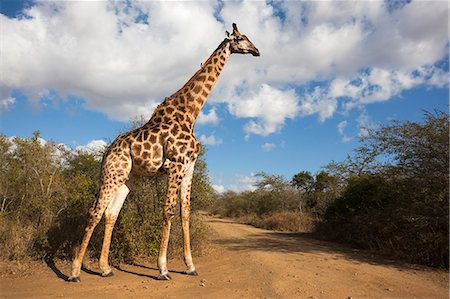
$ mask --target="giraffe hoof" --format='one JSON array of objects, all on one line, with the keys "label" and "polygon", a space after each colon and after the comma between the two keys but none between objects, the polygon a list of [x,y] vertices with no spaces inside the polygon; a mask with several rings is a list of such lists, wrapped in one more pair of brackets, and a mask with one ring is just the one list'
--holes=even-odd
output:
[{"label": "giraffe hoof", "polygon": [[109,277],[114,276],[114,274],[111,270],[110,272],[104,273],[102,273],[102,277]]},{"label": "giraffe hoof", "polygon": [[187,275],[194,276],[198,276],[198,272],[195,270],[193,271],[186,271],[185,274]]},{"label": "giraffe hoof", "polygon": [[80,282],[80,280],[81,282],[80,277],[70,277],[66,280],[69,282]]},{"label": "giraffe hoof", "polygon": [[170,280],[172,279],[170,275],[168,274],[163,274],[165,275],[160,275],[156,278],[159,280]]}]

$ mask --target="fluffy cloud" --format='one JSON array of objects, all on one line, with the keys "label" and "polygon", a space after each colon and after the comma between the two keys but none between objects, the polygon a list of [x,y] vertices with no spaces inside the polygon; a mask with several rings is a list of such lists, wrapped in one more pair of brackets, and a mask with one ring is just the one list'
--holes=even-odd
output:
[{"label": "fluffy cloud", "polygon": [[199,139],[200,143],[204,145],[218,145],[222,144],[222,139],[218,138],[213,135],[206,136],[205,134],[202,134]]},{"label": "fluffy cloud", "polygon": [[221,194],[225,192],[226,190],[226,188],[222,185],[217,185],[213,184],[211,185],[215,192],[218,192],[216,193]]},{"label": "fluffy cloud", "polygon": [[[66,162],[67,153],[71,153],[80,152],[94,155],[100,160],[107,145],[106,141],[100,140],[93,140],[86,144],[78,146],[74,149],[70,147],[63,143],[59,143],[57,144],[50,140],[50,145],[51,144],[57,145],[56,146],[53,158],[64,165],[67,161]],[[9,153],[16,151],[17,147],[17,139],[20,140],[23,138],[15,136],[11,136],[6,138],[7,142],[9,142],[10,146]],[[37,137],[37,140],[43,147],[49,144],[49,143],[49,142],[41,137]]]},{"label": "fluffy cloud", "polygon": [[258,179],[254,173],[249,174],[251,175],[236,175],[235,179],[233,180],[235,181],[230,184],[229,190],[236,192],[249,191],[253,191],[257,189],[256,184],[258,180]]},{"label": "fluffy cloud", "polygon": [[[84,99],[86,108],[101,111],[115,119],[128,120],[133,116],[141,114],[150,115],[152,105],[180,87],[198,67],[215,45],[219,43],[223,34],[223,26],[214,19],[214,4],[194,2],[188,3],[136,2],[129,6],[126,2],[88,1],[42,1],[24,12],[26,17],[13,19],[0,15],[2,26],[3,55],[8,58],[3,61],[2,68],[4,75],[0,84],[1,89],[20,89],[33,101],[39,101],[43,90],[52,90],[62,98],[73,95]],[[204,28],[208,28],[209,34],[204,34]]]},{"label": "fluffy cloud", "polygon": [[266,84],[262,84],[258,90],[251,90],[247,93],[243,93],[230,100],[229,109],[231,113],[238,117],[253,118],[257,119],[247,122],[244,129],[247,134],[256,134],[265,136],[278,131],[283,125],[286,118],[294,118],[298,112],[297,98],[294,90],[290,89],[285,91],[274,88]]},{"label": "fluffy cloud", "polygon": [[8,111],[9,108],[15,104],[15,98],[11,97],[6,97],[8,98],[0,99],[0,114],[4,113],[4,112]]},{"label": "fluffy cloud", "polygon": [[338,131],[341,135],[344,134],[345,127],[347,126],[347,121],[343,121],[339,123],[338,126]]},{"label": "fluffy cloud", "polygon": [[339,133],[342,137],[342,142],[345,143],[349,142],[353,139],[345,134],[345,129],[347,126],[348,122],[345,120],[341,122],[340,122],[337,127]]},{"label": "fluffy cloud", "polygon": [[[133,2],[103,1],[40,1],[23,12],[24,17],[12,18],[0,15],[2,47],[4,57],[0,85],[1,99],[10,99],[12,90],[21,90],[36,106],[49,91],[61,98],[71,95],[85,100],[85,108],[100,111],[117,120],[128,120],[138,115],[149,116],[155,104],[181,87],[222,40],[226,29],[230,30],[232,21],[238,23],[240,30],[248,36],[260,50],[261,58],[233,55],[210,98],[211,103],[224,103],[235,117],[250,118],[244,127],[245,133],[265,136],[280,131],[287,119],[305,115],[317,115],[322,122],[331,117],[340,109],[346,110],[389,99],[403,91],[419,85],[442,86],[448,84],[448,72],[436,63],[445,58],[448,50],[448,6],[445,1],[417,2],[396,2],[392,5],[385,1],[333,2],[253,2],[248,1],[232,2],[168,2],[146,1]],[[199,122],[216,122],[215,109],[200,116]],[[2,101],[0,107],[8,107],[12,103]]]},{"label": "fluffy cloud", "polygon": [[103,140],[93,140],[91,141],[85,145],[81,145],[76,147],[75,150],[83,152],[89,154],[99,155],[100,156],[104,151],[107,145],[107,143]]},{"label": "fluffy cloud", "polygon": [[270,143],[266,143],[268,142],[264,143],[261,147],[263,151],[268,152],[269,152],[275,149],[276,148],[276,144]]},{"label": "fluffy cloud", "polygon": [[219,118],[217,115],[215,107],[214,107],[210,109],[208,113],[204,113],[203,111],[200,111],[200,113],[197,119],[196,123],[201,124],[210,124],[217,125],[219,122]]},{"label": "fluffy cloud", "polygon": [[368,134],[368,130],[376,128],[377,124],[372,121],[370,117],[365,110],[362,110],[357,120],[358,124],[359,130],[358,136],[361,137],[367,136]]}]

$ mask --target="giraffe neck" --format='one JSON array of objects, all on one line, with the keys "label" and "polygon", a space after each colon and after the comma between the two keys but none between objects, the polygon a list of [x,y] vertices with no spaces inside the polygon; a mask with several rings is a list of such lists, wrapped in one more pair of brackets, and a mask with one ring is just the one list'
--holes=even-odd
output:
[{"label": "giraffe neck", "polygon": [[229,41],[226,38],[202,65],[200,69],[192,76],[184,86],[165,100],[167,104],[175,106],[189,115],[189,119],[194,123],[206,101],[226,62],[231,53]]}]

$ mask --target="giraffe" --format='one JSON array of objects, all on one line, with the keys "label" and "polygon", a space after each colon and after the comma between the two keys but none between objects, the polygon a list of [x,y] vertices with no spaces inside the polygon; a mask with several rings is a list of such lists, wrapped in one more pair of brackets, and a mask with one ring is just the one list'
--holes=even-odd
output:
[{"label": "giraffe", "polygon": [[72,263],[71,275],[67,280],[73,282],[79,282],[82,263],[89,241],[96,226],[104,214],[105,218],[105,229],[103,243],[99,261],[99,266],[104,277],[113,275],[108,259],[110,245],[113,228],[119,213],[128,194],[133,181],[136,177],[167,174],[167,188],[163,210],[163,223],[162,236],[157,264],[160,273],[157,279],[164,280],[171,280],[167,266],[167,250],[171,225],[171,220],[174,216],[177,199],[180,198],[183,239],[184,259],[187,268],[185,274],[194,276],[198,275],[192,259],[191,252],[189,228],[190,208],[190,192],[195,162],[201,149],[194,133],[194,124],[212,89],[230,55],[234,53],[260,55],[258,50],[247,37],[239,32],[234,22],[232,34],[226,31],[226,37],[192,77],[176,92],[167,98],[156,107],[150,119],[145,125],[130,132],[119,135],[111,144],[104,155],[102,162],[101,183],[97,200],[89,211],[90,216],[79,250]]}]

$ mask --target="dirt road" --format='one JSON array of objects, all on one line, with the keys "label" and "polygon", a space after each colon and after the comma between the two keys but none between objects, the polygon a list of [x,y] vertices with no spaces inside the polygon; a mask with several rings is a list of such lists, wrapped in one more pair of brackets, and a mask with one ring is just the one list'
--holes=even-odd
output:
[{"label": "dirt road", "polygon": [[1,280],[0,298],[310,298],[448,298],[448,273],[444,271],[436,271],[408,265],[403,265],[371,256],[367,253],[353,250],[336,244],[319,241],[297,234],[281,233],[259,229],[222,219],[206,218],[207,222],[216,233],[214,237],[214,248],[208,256],[198,257],[194,260],[200,275],[195,277],[183,275],[184,265],[181,258],[169,260],[169,268],[172,272],[173,281],[158,281],[154,279],[158,274],[154,260],[137,265],[121,265],[119,269],[115,269],[113,277],[101,278],[95,265],[84,270],[81,276],[81,283],[65,283],[70,267],[69,263],[58,263],[54,265],[37,265],[30,276],[15,274],[2,275]]}]

